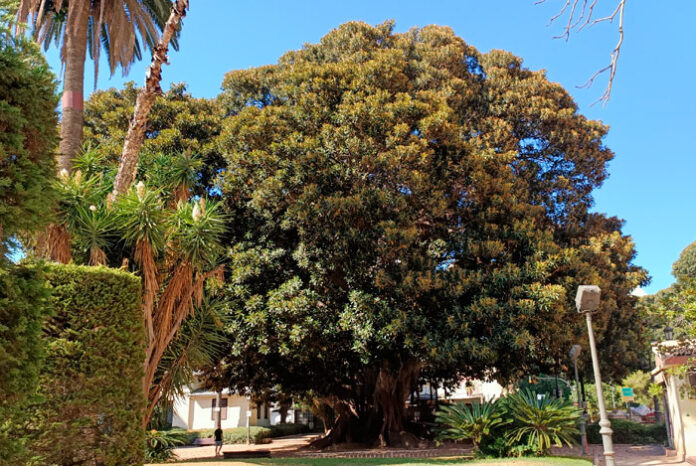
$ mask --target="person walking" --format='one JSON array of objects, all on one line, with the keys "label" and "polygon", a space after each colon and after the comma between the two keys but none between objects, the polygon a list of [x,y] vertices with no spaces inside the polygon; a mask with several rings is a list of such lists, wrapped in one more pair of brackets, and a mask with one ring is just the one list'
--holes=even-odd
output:
[{"label": "person walking", "polygon": [[222,456],[221,451],[223,443],[223,432],[221,428],[217,427],[218,428],[214,431],[215,443],[216,447],[215,448],[215,456]]}]

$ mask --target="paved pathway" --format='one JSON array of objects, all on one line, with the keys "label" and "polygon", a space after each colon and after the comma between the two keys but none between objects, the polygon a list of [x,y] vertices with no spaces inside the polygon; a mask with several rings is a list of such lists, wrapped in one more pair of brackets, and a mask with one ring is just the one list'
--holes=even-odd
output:
[{"label": "paved pathway", "polygon": [[[294,452],[310,443],[311,440],[315,438],[316,434],[307,434],[305,435],[298,435],[279,438],[275,438],[270,444],[248,445],[244,444],[224,445],[222,451],[225,452],[259,450],[269,450],[275,454],[286,454]],[[180,460],[215,459],[215,446],[187,446],[185,447],[175,448],[174,452]],[[227,462],[216,462],[204,463],[207,465],[219,464],[230,465],[235,463]],[[200,466],[202,463],[194,463]]]},{"label": "paved pathway", "polygon": [[[615,462],[617,466],[644,466],[675,465],[687,466],[687,462],[682,462],[675,456],[666,451],[665,448],[659,445],[650,445],[638,446],[622,444],[614,445],[615,455]],[[594,465],[605,465],[602,445],[589,445],[589,455],[594,461]],[[564,456],[581,456],[581,450],[578,447],[574,448],[553,448],[551,453]]]}]

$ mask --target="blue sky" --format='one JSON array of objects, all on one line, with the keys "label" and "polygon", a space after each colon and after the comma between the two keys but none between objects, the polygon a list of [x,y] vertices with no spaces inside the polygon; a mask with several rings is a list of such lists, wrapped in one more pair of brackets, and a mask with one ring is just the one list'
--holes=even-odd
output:
[{"label": "blue sky", "polygon": [[[331,29],[349,20],[360,20],[375,24],[393,18],[398,32],[430,24],[448,25],[469,43],[484,52],[494,48],[509,50],[523,58],[527,67],[547,70],[549,79],[561,83],[575,98],[584,114],[612,126],[605,143],[617,154],[609,167],[610,177],[595,194],[595,210],[626,219],[624,231],[633,236],[638,252],[636,263],[648,269],[653,281],[646,291],[654,292],[672,283],[671,265],[685,246],[696,239],[696,218],[693,207],[696,161],[693,139],[696,135],[696,62],[693,58],[696,47],[696,30],[692,23],[696,15],[696,2],[687,0],[662,2],[628,1],[625,19],[626,36],[611,100],[607,106],[589,106],[601,95],[606,81],[602,76],[590,90],[575,88],[606,63],[617,38],[616,24],[601,24],[572,37],[569,42],[553,39],[561,30],[562,24],[547,25],[565,0],[547,0],[545,4],[535,5],[534,0],[380,1],[355,0],[350,2],[194,0],[184,24],[180,52],[170,52],[170,66],[164,68],[165,88],[172,82],[186,82],[194,96],[209,97],[218,94],[224,73],[233,69],[247,68],[275,62],[284,52],[318,40]],[[106,64],[102,63],[98,88],[120,87],[124,81],[133,80],[142,84],[148,59],[133,66],[128,77],[123,78],[119,71],[110,79]],[[607,13],[616,4],[616,0],[598,0],[599,13]],[[49,50],[48,60],[57,72],[60,68],[57,50]],[[93,90],[93,71],[90,63],[86,73],[86,89]]]}]

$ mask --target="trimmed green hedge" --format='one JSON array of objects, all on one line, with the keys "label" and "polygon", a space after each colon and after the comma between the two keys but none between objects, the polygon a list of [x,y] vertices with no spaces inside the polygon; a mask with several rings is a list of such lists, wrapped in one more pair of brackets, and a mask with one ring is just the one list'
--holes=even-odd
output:
[{"label": "trimmed green hedge", "polygon": [[[223,432],[223,444],[239,444],[246,443],[247,437],[247,427],[236,427],[238,428],[224,429]],[[259,426],[250,426],[251,442],[257,444],[262,443],[263,439],[270,438],[271,436],[271,429]],[[214,435],[214,429],[203,429],[201,430],[193,431],[189,432],[189,443],[193,443],[198,438],[212,438]]]},{"label": "trimmed green hedge", "polygon": [[[251,441],[256,444],[263,443],[264,439],[304,433],[309,431],[308,426],[301,424],[290,424],[286,423],[269,427],[255,426],[250,426]],[[238,427],[223,430],[223,444],[242,444],[247,442],[247,427]],[[202,429],[204,430],[193,431],[189,432],[189,443],[191,444],[198,438],[212,438],[214,434],[214,429]]]},{"label": "trimmed green hedge", "polygon": [[31,418],[26,405],[37,401],[37,389],[41,366],[45,352],[44,341],[40,338],[42,321],[50,308],[48,293],[40,269],[9,265],[5,269],[0,262],[0,465],[24,464],[28,461],[27,440],[25,433],[25,425]]},{"label": "trimmed green hedge", "polygon": [[[614,443],[632,444],[636,445],[657,444],[662,444],[666,442],[666,430],[665,425],[660,423],[652,424],[643,424],[626,420],[618,419],[610,419],[613,435],[612,435]],[[602,442],[598,424],[592,424],[587,427],[587,437],[589,443],[597,444],[601,444]]]},{"label": "trimmed green hedge", "polygon": [[304,424],[286,423],[284,424],[278,424],[271,427],[272,433],[272,437],[280,437],[308,433],[310,428]]},{"label": "trimmed green hedge", "polygon": [[142,464],[144,452],[144,431],[141,427],[141,418],[145,400],[142,391],[142,383],[145,335],[141,306],[140,278],[121,270],[99,267],[51,265],[47,267],[46,276],[50,288],[54,314],[44,325],[44,335],[48,348],[48,354],[41,374],[40,393],[45,400],[35,407],[33,448],[35,453],[43,457],[42,464],[100,464],[109,465]]}]

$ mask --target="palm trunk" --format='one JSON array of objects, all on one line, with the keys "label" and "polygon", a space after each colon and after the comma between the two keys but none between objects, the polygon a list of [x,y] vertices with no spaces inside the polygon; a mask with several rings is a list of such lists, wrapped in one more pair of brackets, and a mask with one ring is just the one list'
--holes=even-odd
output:
[{"label": "palm trunk", "polygon": [[162,78],[161,73],[162,64],[167,62],[167,53],[169,44],[188,8],[189,0],[176,0],[172,6],[170,14],[162,32],[160,39],[154,49],[152,61],[147,70],[145,86],[139,91],[134,110],[126,137],[117,175],[114,181],[113,195],[117,196],[125,192],[132,184],[136,176],[139,152],[143,144],[148,115],[156,98],[161,92],[160,82]]},{"label": "palm trunk", "polygon": [[88,22],[90,11],[90,2],[78,1],[69,3],[68,20],[64,52],[65,66],[64,87],[62,99],[61,138],[59,146],[58,169],[71,171],[73,159],[80,149],[82,141],[83,129],[83,100],[84,72],[86,55]]}]

